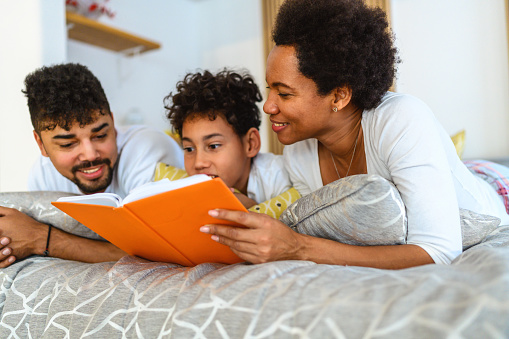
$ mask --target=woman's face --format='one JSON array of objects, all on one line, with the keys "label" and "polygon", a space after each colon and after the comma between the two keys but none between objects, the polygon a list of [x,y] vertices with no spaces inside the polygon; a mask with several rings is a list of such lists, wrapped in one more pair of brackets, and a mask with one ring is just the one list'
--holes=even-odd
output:
[{"label": "woman's face", "polygon": [[264,111],[269,114],[273,130],[277,135],[280,142],[287,145],[310,138],[319,138],[331,129],[331,114],[335,97],[333,93],[324,96],[320,96],[314,81],[304,76],[298,69],[298,61],[296,55],[295,48],[290,46],[275,46],[267,58],[266,79],[269,90],[268,98],[263,107]]}]

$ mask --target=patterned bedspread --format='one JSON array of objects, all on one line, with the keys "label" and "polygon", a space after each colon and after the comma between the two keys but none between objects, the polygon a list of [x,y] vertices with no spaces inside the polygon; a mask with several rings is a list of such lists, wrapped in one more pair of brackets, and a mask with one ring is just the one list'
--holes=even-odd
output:
[{"label": "patterned bedspread", "polygon": [[133,257],[125,257],[117,262],[89,264],[52,258],[32,257],[0,271],[1,338],[154,338],[161,337],[184,338],[292,338],[299,337],[322,338],[328,337],[347,338],[509,338],[509,227],[500,227],[481,243],[466,251],[450,265],[431,265],[395,271],[368,268],[321,265],[303,261],[283,261],[260,265],[239,264],[228,266],[217,264],[204,264],[191,268],[169,264],[149,262]]}]

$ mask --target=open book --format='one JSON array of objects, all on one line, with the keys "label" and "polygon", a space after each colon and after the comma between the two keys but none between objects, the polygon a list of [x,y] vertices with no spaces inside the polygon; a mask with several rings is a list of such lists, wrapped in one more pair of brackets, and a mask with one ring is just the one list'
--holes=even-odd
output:
[{"label": "open book", "polygon": [[101,193],[80,196],[62,197],[52,204],[129,254],[139,256],[148,260],[176,263],[187,266],[192,266],[206,262],[216,262],[230,264],[242,261],[229,248],[210,239],[210,235],[200,232],[199,228],[206,224],[216,223],[234,225],[233,223],[216,219],[208,215],[208,211],[217,208],[244,211],[248,211],[220,178],[211,178],[205,175],[197,175],[174,181],[163,180],[147,184],[134,189],[122,200],[117,194]]}]

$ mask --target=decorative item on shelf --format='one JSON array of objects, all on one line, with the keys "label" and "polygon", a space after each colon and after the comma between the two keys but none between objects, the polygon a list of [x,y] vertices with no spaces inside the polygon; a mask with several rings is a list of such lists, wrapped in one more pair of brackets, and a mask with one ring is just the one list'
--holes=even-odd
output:
[{"label": "decorative item on shelf", "polygon": [[101,15],[106,15],[111,18],[113,18],[115,14],[106,4],[110,0],[66,0],[65,2],[67,11],[75,13],[86,17],[92,19],[98,19]]}]

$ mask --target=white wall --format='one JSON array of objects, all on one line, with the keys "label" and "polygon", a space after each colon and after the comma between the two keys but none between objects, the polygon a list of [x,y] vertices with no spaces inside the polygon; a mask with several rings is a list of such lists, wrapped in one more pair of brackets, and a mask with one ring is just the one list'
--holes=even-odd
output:
[{"label": "white wall", "polygon": [[[21,92],[24,76],[38,67],[65,61],[80,62],[88,66],[102,82],[118,124],[126,123],[130,112],[142,117],[142,122],[163,129],[170,127],[164,116],[162,100],[185,74],[198,68],[216,70],[225,66],[249,69],[263,92],[265,82],[262,38],[261,5],[259,0],[151,0],[150,4],[136,0],[119,0],[110,2],[117,15],[112,19],[102,17],[101,21],[162,43],[161,49],[130,58],[108,51],[66,39],[63,1],[28,0],[18,1],[0,0],[2,7],[0,16],[0,191],[24,190],[28,171],[38,151],[32,136],[26,101]],[[504,0],[392,0],[392,21],[403,62],[400,67],[397,89],[417,96],[428,103],[450,135],[465,128],[467,132],[465,158],[509,156],[509,81],[507,36]]]},{"label": "white wall", "polygon": [[42,65],[62,62],[66,60],[65,17],[64,6],[58,1],[33,0],[15,1],[1,0],[0,23],[0,148],[0,191],[21,191],[26,190],[26,183],[29,170],[39,152],[32,134],[32,127],[25,98],[21,91],[24,87],[23,81],[26,75]]},{"label": "white wall", "polygon": [[392,0],[392,23],[403,62],[399,68],[399,78],[396,85],[398,91],[416,95],[430,106],[449,134],[453,134],[463,129],[467,130],[464,158],[509,157],[509,74],[508,41],[506,23],[506,11],[503,0],[428,0],[424,1],[406,0]]},{"label": "white wall", "polygon": [[118,125],[134,120],[162,129],[169,128],[169,123],[164,115],[163,98],[175,89],[175,84],[188,72],[206,69],[217,71],[226,66],[237,69],[246,69],[252,73],[262,89],[265,83],[262,36],[261,7],[259,0],[234,1],[230,0],[181,0],[177,1],[153,0],[149,4],[136,0],[112,1],[110,7],[117,13],[114,18],[101,17],[100,21],[161,43],[163,48],[132,57],[124,56],[70,40],[68,46],[68,61],[86,64],[102,83]]}]

